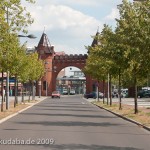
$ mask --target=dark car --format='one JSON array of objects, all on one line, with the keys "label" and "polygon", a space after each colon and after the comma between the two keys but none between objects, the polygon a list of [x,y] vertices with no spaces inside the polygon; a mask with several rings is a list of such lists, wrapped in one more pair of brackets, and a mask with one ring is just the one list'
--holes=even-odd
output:
[{"label": "dark car", "polygon": [[144,97],[145,90],[140,90],[137,94],[137,96],[141,98]]},{"label": "dark car", "polygon": [[141,98],[146,97],[150,97],[150,90],[140,90],[137,95],[137,96]]},{"label": "dark car", "polygon": [[92,92],[88,94],[84,94],[84,97],[88,99],[88,98],[92,98],[96,99],[97,97],[95,92]]},{"label": "dark car", "polygon": [[145,90],[144,96],[145,98],[150,97],[150,91],[148,89],[146,92]]}]

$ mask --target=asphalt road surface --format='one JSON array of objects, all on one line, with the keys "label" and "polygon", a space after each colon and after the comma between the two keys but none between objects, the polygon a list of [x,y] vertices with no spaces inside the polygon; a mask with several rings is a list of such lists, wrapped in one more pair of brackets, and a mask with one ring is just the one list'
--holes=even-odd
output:
[{"label": "asphalt road surface", "polygon": [[134,124],[124,120],[110,113],[91,104],[79,96],[67,96],[59,99],[54,99],[48,98],[29,109],[10,119],[0,124],[0,150],[150,150],[150,132],[143,129]]}]

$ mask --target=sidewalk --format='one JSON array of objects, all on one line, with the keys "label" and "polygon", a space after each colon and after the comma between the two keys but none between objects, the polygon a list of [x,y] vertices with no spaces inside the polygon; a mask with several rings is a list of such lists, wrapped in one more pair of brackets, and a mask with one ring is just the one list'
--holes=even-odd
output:
[{"label": "sidewalk", "polygon": [[[42,96],[39,98],[39,96],[35,96],[36,101],[37,100],[41,100],[40,99],[42,100],[42,99],[47,97]],[[15,97],[16,96],[9,96],[9,100],[10,102],[14,101]],[[18,102],[21,102],[22,100],[22,96],[18,96]],[[28,100],[29,98],[29,96],[24,96],[24,100]],[[0,105],[1,103],[2,97],[0,95]],[[30,96],[30,101],[32,98],[32,96]]]},{"label": "sidewalk", "polygon": [[[150,107],[150,98],[139,98],[137,99],[138,103],[138,106],[141,107],[147,107],[145,108]],[[126,104],[129,105],[134,106],[134,98],[122,98],[122,104]],[[117,103],[119,102],[119,98],[112,98],[112,102]],[[89,99],[86,100],[90,102],[97,101],[98,101],[98,99],[94,99],[91,98]],[[99,101],[103,101],[103,99],[99,99]],[[107,102],[107,100],[105,97],[105,102]]]},{"label": "sidewalk", "polygon": [[4,108],[3,112],[0,112],[0,123],[1,123],[18,114],[27,109],[40,102],[47,98],[48,97],[44,97],[42,95],[39,99],[39,96],[37,96],[36,95],[35,100],[30,100],[30,102],[28,101],[29,97],[27,95],[24,99],[25,102],[23,103],[21,102],[22,98],[21,96],[19,97],[18,98],[19,103],[14,109],[14,97],[10,97],[9,109],[7,111],[6,108],[6,102],[4,102],[4,107],[2,108]]},{"label": "sidewalk", "polygon": [[96,99],[86,99],[86,100],[95,105],[112,113],[124,119],[134,123],[141,127],[142,127],[150,131],[150,100],[149,98],[143,99],[138,99],[138,114],[134,114],[134,99],[132,98],[123,98],[122,101],[122,110],[119,110],[119,106],[118,99],[112,99],[112,104],[110,107],[110,102],[107,106],[107,99],[105,99],[105,104],[103,104],[103,99],[99,99],[99,101]]}]

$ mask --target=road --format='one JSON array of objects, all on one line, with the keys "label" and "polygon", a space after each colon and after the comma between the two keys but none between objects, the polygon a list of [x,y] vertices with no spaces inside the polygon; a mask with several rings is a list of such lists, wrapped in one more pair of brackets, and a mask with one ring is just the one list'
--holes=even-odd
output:
[{"label": "road", "polygon": [[150,132],[146,131],[145,129],[141,128],[134,124],[124,120],[108,112],[93,105],[81,97],[79,96],[68,96],[58,99],[54,99],[48,98],[16,116],[0,124],[0,150],[64,150],[150,150]]}]

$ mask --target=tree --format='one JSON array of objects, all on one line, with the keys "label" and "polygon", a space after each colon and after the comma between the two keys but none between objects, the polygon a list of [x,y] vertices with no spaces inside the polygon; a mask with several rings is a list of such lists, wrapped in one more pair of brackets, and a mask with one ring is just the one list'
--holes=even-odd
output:
[{"label": "tree", "polygon": [[[6,32],[8,29],[8,27],[5,21],[4,12],[1,8],[0,10],[0,61],[3,57],[3,52],[2,54],[4,47],[4,37],[8,36],[7,35],[7,32]],[[1,111],[3,111],[3,104],[4,99],[4,95],[3,91],[4,93],[3,86],[4,88],[3,81],[3,71],[2,67],[0,67],[0,71],[2,72],[2,76],[1,89],[2,100],[1,103]],[[2,7],[2,5],[0,2],[0,7]],[[1,62],[0,65],[1,66]]]},{"label": "tree", "polygon": [[[100,79],[102,80],[107,79],[107,75],[110,74],[110,79],[111,79],[111,75],[114,71],[114,64],[112,60],[111,62],[110,55],[110,51],[109,53],[108,49],[110,45],[108,43],[108,37],[106,36],[110,35],[107,33],[112,33],[112,29],[106,25],[104,25],[103,32],[102,30],[101,34],[97,34],[97,37],[93,37],[96,38],[99,44],[95,45],[93,46],[95,47],[89,46],[88,48],[89,52],[90,52],[88,57],[86,67],[85,66],[86,71],[88,71],[95,79],[100,80]],[[108,87],[109,89],[110,101],[110,105],[112,104],[111,89],[112,88]],[[111,80],[109,85],[111,86]],[[108,103],[108,97],[107,99],[107,105]]]},{"label": "tree", "polygon": [[[24,7],[21,5],[21,1],[19,0],[1,0],[1,4],[0,9],[3,9],[1,10],[5,11],[5,15],[7,18],[6,22],[9,24],[10,28],[10,32],[17,32],[21,31],[25,33],[27,33],[27,27],[31,24],[33,23],[33,18],[32,20],[31,15],[26,9],[26,7]],[[31,3],[35,3],[35,0],[24,0],[27,2]]]},{"label": "tree", "polygon": [[[0,27],[0,63],[2,70],[2,71],[6,71],[11,70],[12,66],[13,67],[11,63],[14,57],[13,56],[13,50],[19,48],[17,44],[16,46],[16,41],[18,45],[18,41],[16,40],[17,36],[17,33],[21,31],[25,33],[27,33],[27,27],[31,24],[33,23],[33,19],[31,17],[30,13],[26,11],[26,8],[21,5],[21,1],[19,0],[1,0],[0,7],[0,22],[1,26]],[[30,3],[34,3],[36,1],[32,0],[25,0]]]},{"label": "tree", "polygon": [[122,38],[122,42],[126,47],[125,56],[128,60],[127,62],[129,66],[128,70],[127,68],[128,75],[129,73],[131,77],[132,76],[133,81],[133,85],[135,88],[135,94],[134,98],[135,104],[135,114],[138,113],[137,98],[137,91],[138,79],[142,79],[144,75],[146,78],[150,65],[149,61],[150,57],[149,52],[150,54],[150,47],[149,43],[150,39],[149,36],[150,32],[149,21],[150,15],[149,11],[150,5],[150,1],[146,0],[145,2],[139,3],[135,3],[133,4],[129,2],[126,1],[128,0],[123,0],[123,4],[119,7],[120,13],[120,19],[117,19],[118,27],[118,31],[121,36],[122,34],[121,40]]},{"label": "tree", "polygon": [[[29,70],[28,75],[29,82],[32,84],[32,101],[34,98],[34,85],[35,81],[38,81],[44,74],[44,65],[43,61],[38,59],[38,54],[36,53],[32,53],[34,54],[28,55],[28,61],[30,62],[28,67],[31,68],[33,68]],[[31,94],[31,89],[30,91],[30,96]],[[30,97],[29,98],[30,100]]]},{"label": "tree", "polygon": [[[92,78],[96,79],[98,82],[104,80],[106,80],[106,75],[107,77],[106,72],[106,68],[105,63],[103,63],[104,61],[99,57],[94,55],[92,51],[94,49],[91,47],[88,47],[88,49],[90,48],[90,56],[89,54],[88,58],[86,62],[86,65],[84,69],[84,73],[88,74],[92,76]],[[103,93],[105,93],[104,89],[104,85],[103,88]],[[104,99],[103,97],[103,101],[104,103]]]}]

